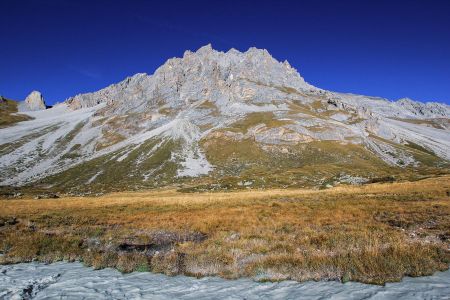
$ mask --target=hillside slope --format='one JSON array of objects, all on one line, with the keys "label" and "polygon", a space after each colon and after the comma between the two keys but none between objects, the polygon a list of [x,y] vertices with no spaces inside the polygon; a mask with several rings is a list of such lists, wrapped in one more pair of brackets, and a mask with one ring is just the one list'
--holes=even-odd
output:
[{"label": "hillside slope", "polygon": [[138,74],[96,92],[74,96],[50,109],[24,112],[33,119],[0,130],[0,185],[35,186],[72,191],[105,191],[144,188],[174,184],[201,189],[211,189],[280,186],[323,186],[341,183],[362,183],[378,177],[438,173],[448,173],[450,157],[450,106],[437,103],[420,103],[406,98],[393,102],[380,98],[330,92],[308,84],[288,62],[278,62],[265,50],[251,48],[243,53],[233,49],[225,53],[214,51],[209,44],[195,52],[186,51],[183,57],[170,59],[152,75]]}]

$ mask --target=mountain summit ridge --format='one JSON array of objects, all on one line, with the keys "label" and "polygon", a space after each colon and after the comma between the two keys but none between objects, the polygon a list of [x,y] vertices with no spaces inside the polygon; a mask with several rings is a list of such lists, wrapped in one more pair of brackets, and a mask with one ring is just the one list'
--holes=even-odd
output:
[{"label": "mountain summit ridge", "polygon": [[437,103],[420,103],[407,98],[394,102],[381,98],[332,92],[312,86],[286,61],[280,62],[273,58],[268,51],[252,47],[243,53],[234,49],[224,52],[214,50],[211,45],[206,45],[194,52],[186,51],[182,57],[169,59],[151,75],[139,73],[96,92],[76,95],[50,109],[26,113],[35,119],[0,130],[0,167],[5,171],[0,176],[0,184],[19,185],[40,183],[46,185],[68,188],[125,189],[191,182],[226,182],[234,187],[242,187],[242,182],[250,182],[254,185],[265,186],[273,181],[273,176],[289,177],[282,185],[322,184],[326,181],[349,173],[356,178],[369,178],[394,173],[402,173],[405,169],[418,170],[448,170],[450,142],[450,106]]},{"label": "mountain summit ridge", "polygon": [[312,87],[287,63],[281,63],[277,61],[265,50],[251,48],[245,52],[234,51],[220,52],[212,49],[211,45],[200,47],[196,52],[186,51],[182,57],[169,59],[151,75],[144,73],[136,74],[97,92],[78,95],[65,100],[72,109],[91,106],[106,101],[110,103],[117,101],[116,97],[128,88],[138,86],[144,90],[141,97],[137,97],[134,101],[146,101],[150,98],[155,98],[160,90],[172,97],[171,101],[181,100],[188,97],[200,97],[206,95],[208,89],[212,87],[221,88],[237,79],[249,79],[266,84],[291,84],[293,88],[307,88]]},{"label": "mountain summit ridge", "polygon": [[[72,109],[84,107],[90,107],[105,101],[111,104],[119,94],[130,86],[132,88],[137,85],[141,86],[144,90],[141,99],[132,99],[139,101],[145,101],[156,96],[151,94],[153,90],[162,88],[167,92],[175,91],[172,96],[172,101],[189,96],[198,97],[199,93],[190,86],[180,92],[184,81],[199,83],[196,79],[188,78],[183,81],[183,77],[191,75],[196,78],[203,78],[216,72],[217,77],[215,85],[219,79],[222,83],[229,84],[234,80],[250,80],[267,86],[271,86],[313,91],[318,93],[327,91],[308,84],[295,68],[291,66],[287,60],[280,62],[273,58],[267,50],[252,47],[243,53],[233,48],[226,52],[217,51],[212,48],[211,43],[193,52],[186,50],[181,58],[176,57],[169,59],[151,75],[144,73],[138,73],[125,79],[117,84],[113,84],[97,92],[81,94],[65,99]],[[376,98],[392,103],[396,106],[407,104],[417,109],[408,117],[418,116],[422,114],[426,117],[450,117],[450,106],[442,103],[434,102],[424,103],[407,98],[403,98],[393,102],[383,98]],[[195,69],[202,68],[208,63],[213,66],[212,72],[198,73]],[[353,95],[351,94],[333,93],[341,95]],[[186,73],[193,72],[193,74]]]}]

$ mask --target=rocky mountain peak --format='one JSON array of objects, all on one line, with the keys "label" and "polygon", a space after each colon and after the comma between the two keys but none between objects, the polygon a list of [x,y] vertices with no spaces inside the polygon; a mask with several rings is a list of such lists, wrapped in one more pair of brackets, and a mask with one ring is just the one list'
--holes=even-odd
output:
[{"label": "rocky mountain peak", "polygon": [[26,98],[24,101],[23,105],[20,105],[21,110],[24,111],[30,111],[43,110],[47,108],[43,95],[38,91],[32,91]]},{"label": "rocky mountain peak", "polygon": [[106,111],[123,113],[133,111],[137,112],[161,106],[177,110],[189,102],[205,100],[206,99],[223,107],[236,102],[258,102],[260,98],[272,98],[273,88],[291,88],[297,90],[304,90],[313,88],[286,62],[280,62],[273,58],[267,50],[259,49],[252,47],[244,53],[234,49],[224,52],[214,50],[210,43],[194,51],[185,51],[183,57],[170,59],[163,65],[157,69],[153,75],[140,74],[130,77],[119,83],[110,86],[97,92],[80,95],[71,98],[66,101],[72,109],[95,106],[100,103],[107,103]]}]

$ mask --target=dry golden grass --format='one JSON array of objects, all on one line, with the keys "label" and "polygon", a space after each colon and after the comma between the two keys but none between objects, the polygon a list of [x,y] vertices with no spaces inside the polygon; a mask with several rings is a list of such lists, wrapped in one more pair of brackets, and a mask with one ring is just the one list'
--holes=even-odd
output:
[{"label": "dry golden grass", "polygon": [[359,186],[342,186],[327,190],[253,190],[234,192],[194,193],[180,193],[174,190],[164,190],[128,193],[116,193],[94,198],[67,198],[47,200],[0,200],[0,221],[6,224],[0,227],[0,248],[5,254],[1,259],[6,263],[33,260],[52,261],[64,259],[82,261],[97,268],[115,267],[124,272],[136,270],[200,276],[217,275],[229,278],[251,276],[261,280],[352,280],[375,283],[400,280],[404,275],[419,276],[448,268],[449,263],[450,209],[450,176],[443,176],[420,181]]}]

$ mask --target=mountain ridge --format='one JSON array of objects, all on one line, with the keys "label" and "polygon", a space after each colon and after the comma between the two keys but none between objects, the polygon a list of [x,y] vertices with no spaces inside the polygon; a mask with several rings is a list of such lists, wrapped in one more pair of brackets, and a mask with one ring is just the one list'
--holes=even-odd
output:
[{"label": "mountain ridge", "polygon": [[[25,113],[35,119],[0,130],[0,165],[5,171],[0,177],[0,185],[28,185],[33,184],[70,189],[95,187],[101,190],[109,190],[114,183],[122,189],[162,186],[169,184],[220,185],[236,188],[245,186],[242,182],[252,182],[250,186],[267,186],[270,178],[275,175],[282,178],[282,186],[311,184],[317,186],[347,176],[370,178],[394,173],[399,174],[405,170],[426,172],[447,172],[450,158],[450,106],[438,103],[420,103],[407,98],[393,102],[386,99],[327,91],[310,85],[287,61],[279,62],[265,50],[251,48],[244,53],[231,48],[228,52],[220,52],[207,45],[194,52],[186,51],[182,58],[171,58],[151,75],[139,73],[98,91],[74,96],[50,109]],[[123,172],[116,172],[119,165]]]},{"label": "mountain ridge", "polygon": [[[282,63],[277,61],[271,56],[267,50],[253,47],[249,48],[246,52],[240,52],[232,48],[228,52],[217,51],[212,48],[211,44],[209,44],[200,48],[195,53],[187,50],[181,58],[176,57],[168,59],[161,67],[157,68],[153,75],[150,75],[146,73],[138,73],[128,77],[118,83],[109,85],[109,86],[98,91],[99,92],[118,85],[122,86],[137,78],[138,80],[147,77],[157,76],[166,69],[171,67],[171,65],[181,62],[187,58],[192,56],[207,57],[213,56],[213,58],[218,59],[230,53],[242,59],[244,57],[252,59],[255,58],[265,58],[284,66],[293,73],[299,76],[299,80],[305,84],[304,88],[310,88],[316,90],[316,91],[329,92],[329,91],[315,87],[305,82],[296,69],[291,66],[287,60]],[[449,106],[446,104],[434,101],[424,102],[416,101],[406,97],[393,101],[380,97],[362,96],[368,98],[387,101],[391,103],[406,104],[413,104],[418,107],[424,106],[429,107],[437,106],[443,109],[449,110]],[[79,96],[96,94],[96,92],[89,92],[91,93],[79,94],[73,97],[70,97],[64,101],[70,103],[75,102]],[[360,96],[352,93],[334,93],[336,94]],[[79,108],[76,103],[72,108]],[[447,118],[449,115],[447,110],[447,112]]]}]

